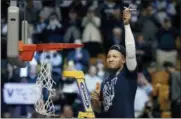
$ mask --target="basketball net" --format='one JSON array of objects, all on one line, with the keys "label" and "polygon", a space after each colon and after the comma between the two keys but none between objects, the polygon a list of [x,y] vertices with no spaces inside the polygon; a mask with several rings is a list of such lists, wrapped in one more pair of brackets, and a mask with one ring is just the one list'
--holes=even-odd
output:
[{"label": "basketball net", "polygon": [[[55,109],[52,99],[53,96],[55,96],[55,89],[53,89],[53,84],[55,84],[55,83],[52,78],[51,75],[51,65],[49,61],[47,60],[46,60],[41,64],[40,71],[40,72],[36,82],[36,86],[38,86],[39,87],[41,92],[40,91],[39,98],[34,105],[36,112],[37,112],[43,115],[50,116],[58,116],[56,115],[55,114]],[[46,90],[48,91],[48,98],[45,102],[44,99],[43,92],[41,91]]]}]

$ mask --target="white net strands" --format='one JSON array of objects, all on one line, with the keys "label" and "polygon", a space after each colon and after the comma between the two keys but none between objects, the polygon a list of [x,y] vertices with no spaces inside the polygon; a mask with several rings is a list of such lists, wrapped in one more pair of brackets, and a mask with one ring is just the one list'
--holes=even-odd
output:
[{"label": "white net strands", "polygon": [[[53,89],[53,86],[55,83],[52,78],[51,75],[51,65],[48,61],[44,61],[41,65],[41,66],[38,78],[37,79],[36,86],[38,86],[41,90],[40,98],[38,99],[34,105],[36,112],[37,112],[43,115],[50,116],[58,116],[56,115],[55,114],[55,109],[52,99],[53,96],[55,96],[55,89]],[[44,100],[43,91],[42,93],[43,89],[48,91],[48,98],[45,102]]]}]

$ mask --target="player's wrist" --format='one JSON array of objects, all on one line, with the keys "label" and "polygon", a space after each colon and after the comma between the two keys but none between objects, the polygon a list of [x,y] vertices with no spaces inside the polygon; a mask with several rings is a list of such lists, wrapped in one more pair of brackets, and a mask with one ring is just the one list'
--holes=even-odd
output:
[{"label": "player's wrist", "polygon": [[129,24],[124,24],[125,29],[126,28],[130,28],[130,24],[128,23]]},{"label": "player's wrist", "polygon": [[124,25],[129,25],[131,23],[127,22],[124,22]]}]

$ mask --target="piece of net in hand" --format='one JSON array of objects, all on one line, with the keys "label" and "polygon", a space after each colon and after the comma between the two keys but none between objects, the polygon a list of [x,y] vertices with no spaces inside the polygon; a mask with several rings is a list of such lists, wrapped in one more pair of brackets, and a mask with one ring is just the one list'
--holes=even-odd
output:
[{"label": "piece of net in hand", "polygon": [[[53,89],[53,86],[55,83],[52,78],[51,75],[51,65],[48,61],[44,61],[41,65],[39,75],[36,82],[36,87],[37,85],[40,89],[41,90],[39,96],[40,94],[39,98],[40,97],[36,102],[34,105],[36,112],[37,112],[43,115],[50,116],[58,116],[56,115],[55,114],[55,109],[52,99],[53,96],[55,96],[55,89]],[[45,90],[48,91],[48,98],[45,102],[44,99],[43,92],[41,91]]]}]

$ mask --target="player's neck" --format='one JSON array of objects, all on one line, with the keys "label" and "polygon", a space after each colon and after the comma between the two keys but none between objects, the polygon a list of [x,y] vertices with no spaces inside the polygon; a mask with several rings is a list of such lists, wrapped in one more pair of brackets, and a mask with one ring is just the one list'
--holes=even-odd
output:
[{"label": "player's neck", "polygon": [[112,76],[118,76],[123,69],[124,65],[123,64],[120,68],[116,69],[111,69],[109,70],[109,74]]},{"label": "player's neck", "polygon": [[124,65],[122,65],[116,72],[116,76],[118,76],[123,69]]}]

